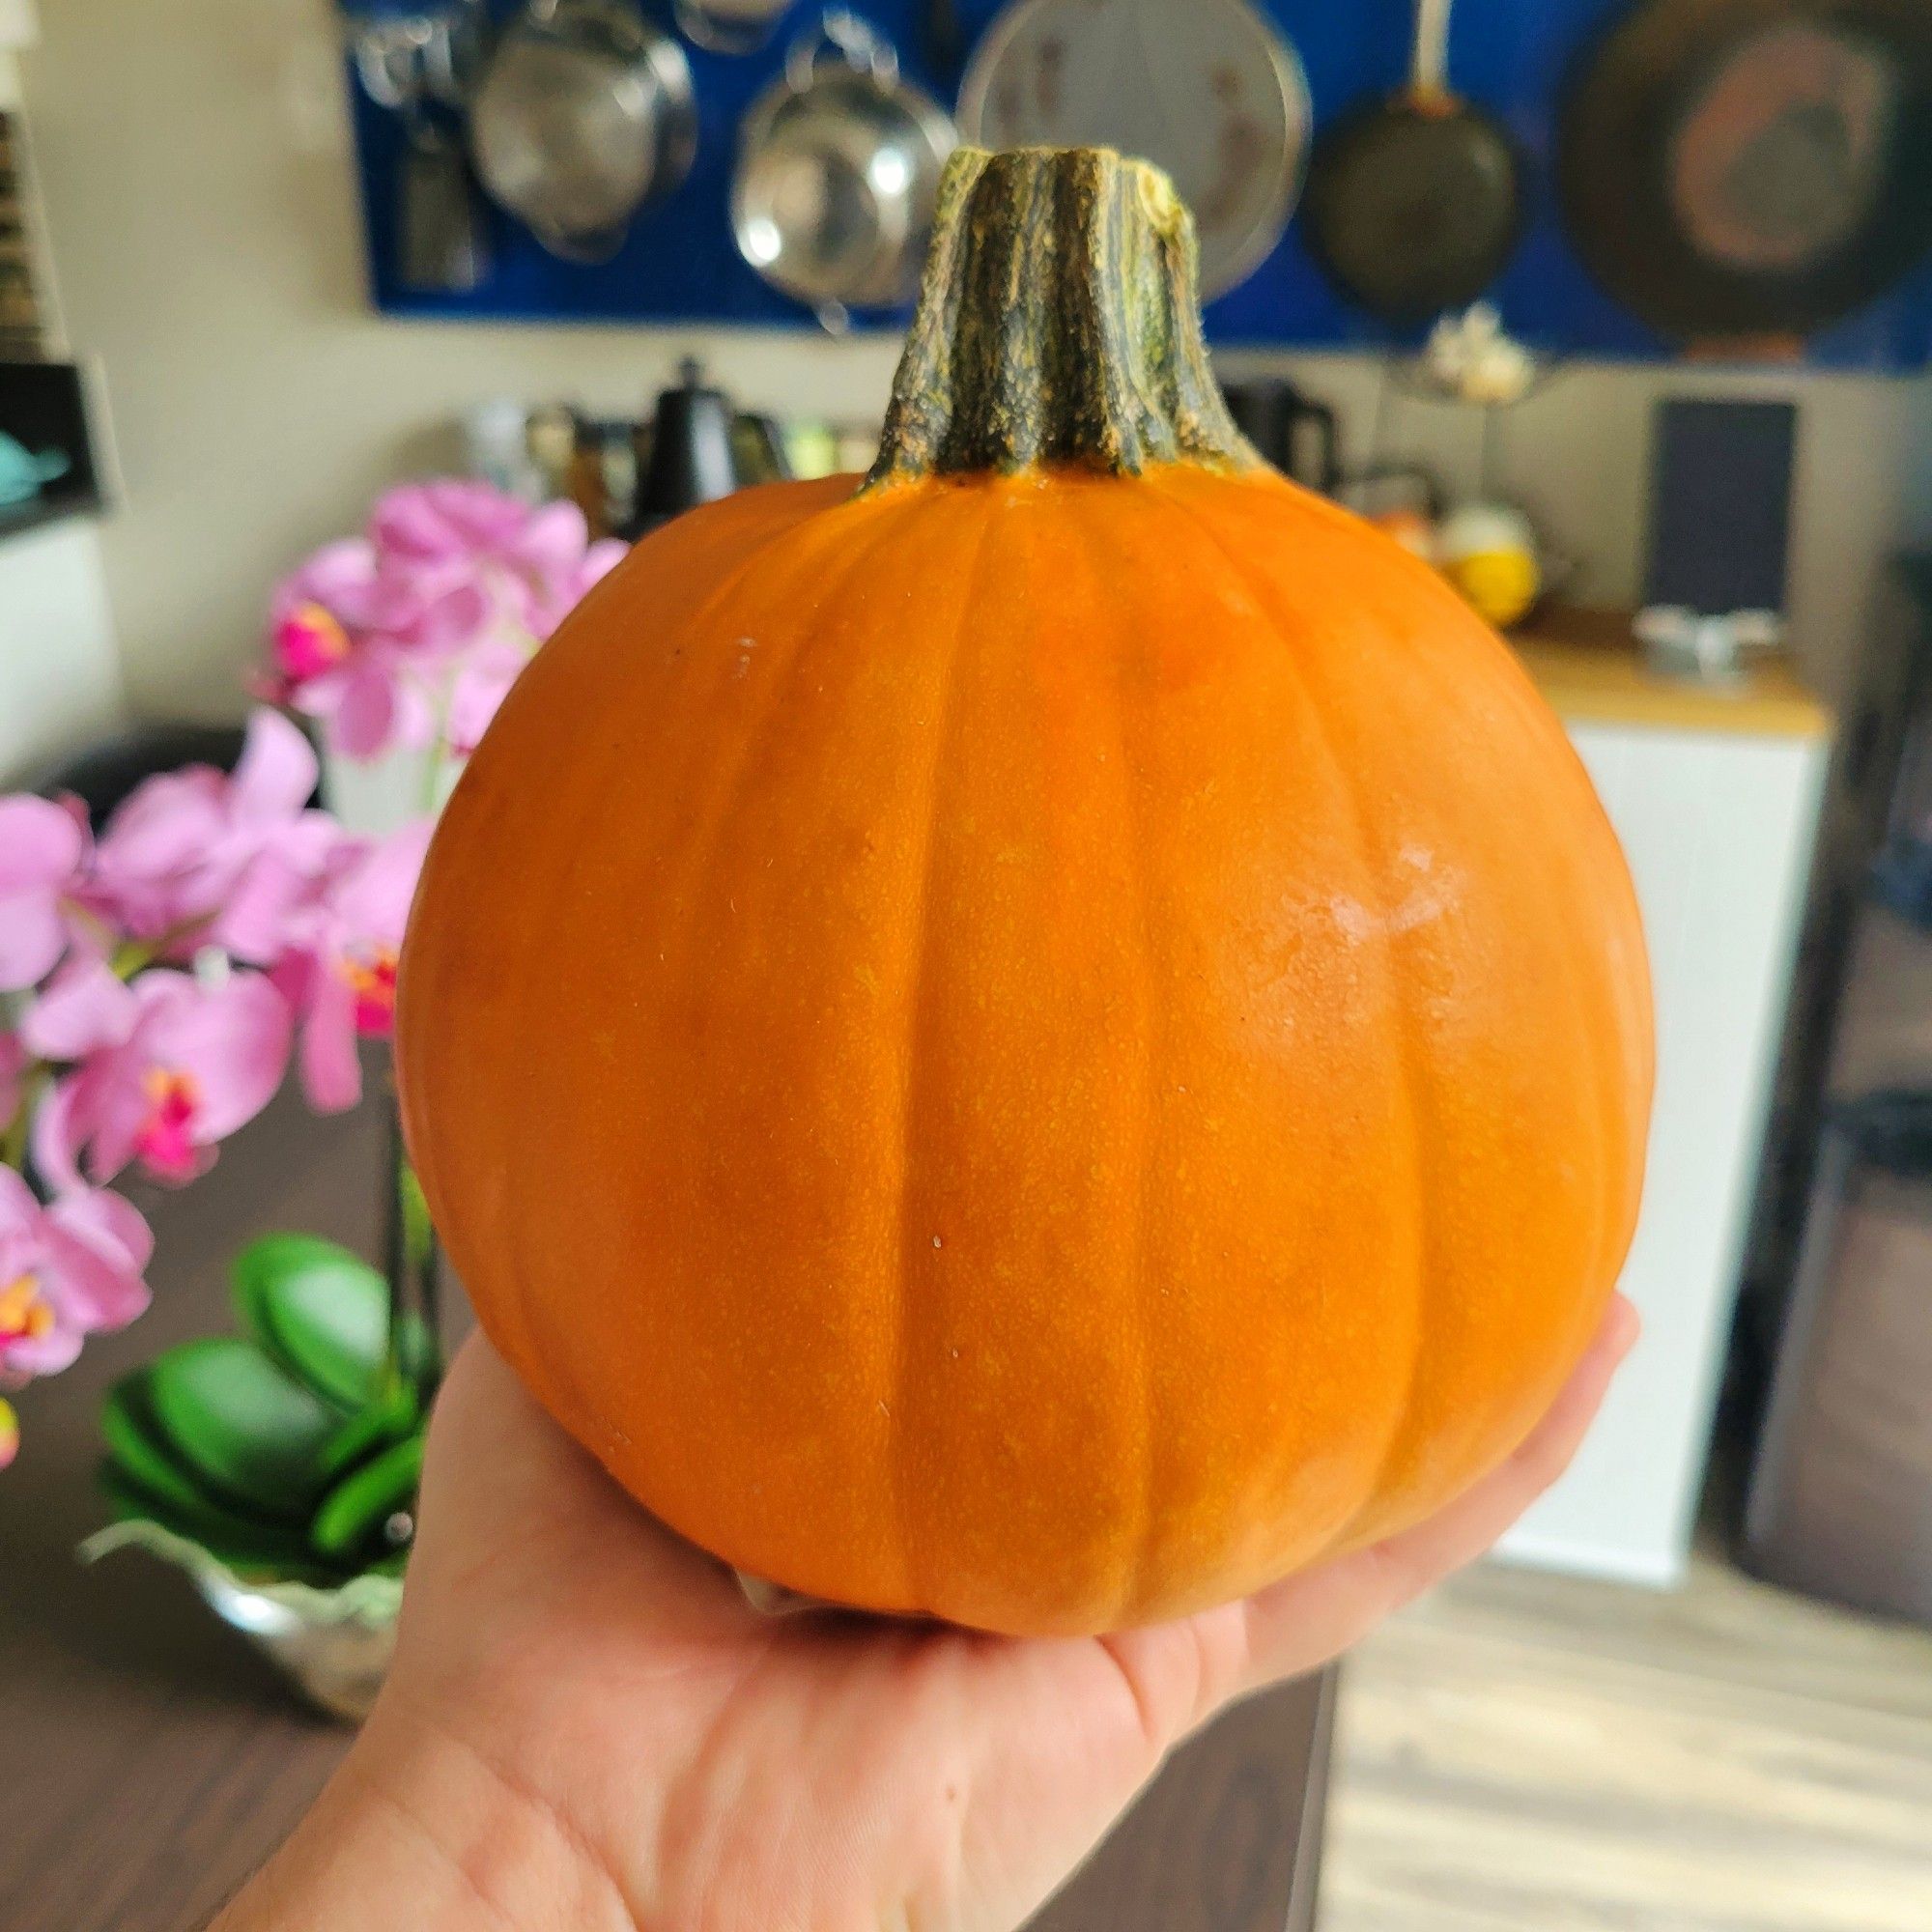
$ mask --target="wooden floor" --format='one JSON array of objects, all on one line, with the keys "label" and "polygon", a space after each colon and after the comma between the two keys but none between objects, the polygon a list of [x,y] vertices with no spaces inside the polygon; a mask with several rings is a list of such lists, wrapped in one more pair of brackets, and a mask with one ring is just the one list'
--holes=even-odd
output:
[{"label": "wooden floor", "polygon": [[1682,1593],[1661,1595],[1487,1565],[1409,1609],[1352,1657],[1346,1668],[1320,1932],[1932,1932],[1932,1635],[1838,1612],[1754,1582],[1706,1556]]}]

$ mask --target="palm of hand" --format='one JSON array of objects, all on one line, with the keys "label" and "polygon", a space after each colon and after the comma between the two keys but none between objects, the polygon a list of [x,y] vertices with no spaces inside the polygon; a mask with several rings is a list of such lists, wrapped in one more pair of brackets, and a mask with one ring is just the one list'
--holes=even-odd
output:
[{"label": "palm of hand", "polygon": [[383,1719],[428,1735],[497,1785],[582,1861],[611,1922],[684,1932],[869,1932],[905,1926],[944,1932],[1009,1932],[1065,1877],[1156,1768],[1167,1748],[1235,1694],[1322,1664],[1406,1599],[1479,1553],[1566,1464],[1635,1329],[1621,1303],[1548,1417],[1510,1463],[1444,1515],[1417,1529],[1197,1618],[1099,1639],[1021,1641],[843,1615],[765,1616],[751,1608],[726,1572],[649,1520],[543,1414],[480,1341],[463,1351],[438,1408],[407,1613]]}]

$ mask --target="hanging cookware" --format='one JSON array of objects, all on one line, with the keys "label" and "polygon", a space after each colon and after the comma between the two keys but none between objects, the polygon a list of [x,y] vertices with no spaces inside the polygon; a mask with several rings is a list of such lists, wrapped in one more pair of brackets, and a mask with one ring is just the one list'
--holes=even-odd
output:
[{"label": "hanging cookware", "polygon": [[478,206],[457,117],[464,111],[481,31],[480,10],[469,0],[452,0],[446,11],[385,17],[361,22],[351,35],[350,49],[362,88],[376,104],[396,113],[403,125],[404,142],[395,181],[395,276],[402,287],[416,292],[462,293],[479,288],[491,270],[488,228]]},{"label": "hanging cookware", "polygon": [[460,293],[475,290],[488,278],[492,260],[485,222],[472,193],[469,164],[460,134],[416,104],[405,115],[407,143],[399,169],[397,267],[399,282],[410,290]]},{"label": "hanging cookware", "polygon": [[694,43],[710,51],[732,55],[747,55],[765,45],[797,0],[674,0],[673,13],[678,26]]},{"label": "hanging cookware", "polygon": [[1514,248],[1522,222],[1520,167],[1515,146],[1498,122],[1452,93],[1446,72],[1451,0],[1417,0],[1411,76],[1403,92],[1346,116],[1316,145],[1304,209],[1311,249],[1329,277],[1349,299],[1392,326],[1412,326],[1471,302],[1497,277]]},{"label": "hanging cookware", "polygon": [[1279,242],[1300,189],[1311,118],[1306,81],[1297,54],[1247,0],[1019,0],[982,38],[967,66],[957,110],[964,139],[986,148],[1103,146],[1154,161],[1168,173],[1196,216],[1202,295],[1209,298],[1243,281]]},{"label": "hanging cookware", "polygon": [[784,72],[753,105],[743,126],[732,195],[732,225],[739,251],[761,278],[813,308],[828,330],[844,328],[850,307],[898,304],[914,295],[936,207],[939,174],[957,138],[951,120],[933,99],[899,76],[895,49],[854,14],[834,9],[788,51]]},{"label": "hanging cookware", "polygon": [[546,248],[563,259],[595,264],[613,257],[639,206],[666,195],[685,178],[695,153],[696,125],[688,62],[674,39],[644,19],[627,0],[532,0],[501,34],[477,93],[471,114],[471,145],[480,177],[492,197],[526,223]]},{"label": "hanging cookware", "polygon": [[1561,114],[1557,169],[1562,213],[1578,254],[1606,291],[1662,332],[1688,341],[1795,351],[1804,337],[1866,304],[1903,277],[1932,245],[1932,11],[1922,0],[1647,0],[1623,17],[1586,56]]}]

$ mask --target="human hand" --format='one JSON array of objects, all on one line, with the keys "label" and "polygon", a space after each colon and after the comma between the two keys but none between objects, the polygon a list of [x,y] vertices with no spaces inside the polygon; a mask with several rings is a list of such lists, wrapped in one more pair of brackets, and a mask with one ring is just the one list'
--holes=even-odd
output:
[{"label": "human hand", "polygon": [[1021,1640],[832,1612],[771,1618],[751,1608],[727,1571],[650,1520],[548,1418],[480,1338],[460,1355],[437,1408],[396,1662],[374,1716],[313,1814],[222,1918],[219,1932],[396,1925],[693,1932],[1010,1932],[1068,1875],[1180,1739],[1234,1697],[1324,1664],[1402,1605],[1482,1553],[1564,1469],[1637,1329],[1621,1297],[1548,1417],[1503,1466],[1429,1522],[1196,1618],[1097,1639]]}]

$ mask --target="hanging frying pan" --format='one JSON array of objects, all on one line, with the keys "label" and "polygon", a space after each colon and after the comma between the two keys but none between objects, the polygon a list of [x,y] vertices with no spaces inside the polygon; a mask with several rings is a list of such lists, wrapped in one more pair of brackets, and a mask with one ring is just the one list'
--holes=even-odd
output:
[{"label": "hanging frying pan", "polygon": [[1802,338],[1876,299],[1932,249],[1932,8],[1923,0],[1643,0],[1586,56],[1561,115],[1557,167],[1561,211],[1577,252],[1605,290],[1660,331],[1691,343],[1796,351]]},{"label": "hanging frying pan", "polygon": [[1418,0],[1411,78],[1403,92],[1345,116],[1316,146],[1304,201],[1310,245],[1328,276],[1350,300],[1389,324],[1413,325],[1471,302],[1495,279],[1515,246],[1522,221],[1520,172],[1515,145],[1497,122],[1452,93],[1446,76],[1451,0]]}]

